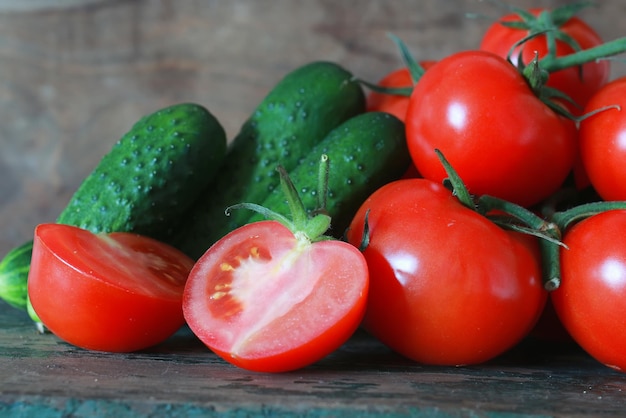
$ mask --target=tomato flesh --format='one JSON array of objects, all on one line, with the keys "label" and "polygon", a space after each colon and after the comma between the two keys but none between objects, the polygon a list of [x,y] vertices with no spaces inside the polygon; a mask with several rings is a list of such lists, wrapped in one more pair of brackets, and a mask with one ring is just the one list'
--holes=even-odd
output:
[{"label": "tomato flesh", "polygon": [[263,221],[247,225],[231,233],[219,241],[200,258],[190,274],[183,301],[184,315],[191,329],[210,349],[237,366],[255,371],[278,372],[301,368],[324,357],[344,343],[358,327],[364,313],[368,284],[367,265],[358,250],[347,243],[331,240],[312,243],[297,237],[287,228],[275,221]]},{"label": "tomato flesh", "polygon": [[184,324],[182,312],[182,296],[187,276],[193,265],[193,260],[171,247],[149,238],[128,233],[95,234],[73,226],[57,224],[43,224],[36,227],[31,265],[28,281],[28,291],[33,308],[45,326],[55,335],[67,342],[85,349],[114,352],[126,352],[140,350],[164,341]]}]

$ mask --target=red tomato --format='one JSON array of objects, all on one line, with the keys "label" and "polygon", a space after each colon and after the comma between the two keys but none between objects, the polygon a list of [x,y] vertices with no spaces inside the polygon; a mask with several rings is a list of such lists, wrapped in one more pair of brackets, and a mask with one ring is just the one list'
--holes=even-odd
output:
[{"label": "red tomato", "polygon": [[626,372],[626,282],[626,210],[613,210],[589,217],[575,225],[566,233],[563,240],[568,249],[561,249],[561,270],[562,278],[560,287],[551,293],[551,298],[556,311],[562,323],[576,342],[593,357],[603,364]]},{"label": "red tomato", "polygon": [[[404,121],[406,117],[406,114],[409,102],[409,96],[386,94],[374,91],[371,91],[367,97],[367,111],[381,111],[389,113]],[[409,69],[405,67],[393,71],[388,74],[379,81],[378,85],[382,87],[401,88],[413,86],[413,81]],[[426,70],[433,65],[436,61],[425,61],[419,64]]]},{"label": "red tomato", "polygon": [[301,236],[297,237],[283,225],[275,221],[262,221],[249,224],[234,231],[216,243],[199,259],[189,277],[184,296],[183,307],[186,320],[192,331],[213,351],[236,366],[255,371],[278,372],[293,370],[312,364],[335,350],[353,334],[363,317],[368,288],[368,272],[365,260],[356,248],[342,241],[328,240],[312,243]]},{"label": "red tomato", "polygon": [[[599,88],[608,82],[610,75],[610,60],[599,60],[584,64],[582,68],[572,67],[555,72],[550,75],[547,85],[555,88],[565,93],[582,107]],[[507,27],[496,21],[486,30],[480,45],[481,49],[495,53],[506,58],[514,44],[520,41],[528,35],[528,30],[516,29]],[[596,31],[580,18],[572,17],[560,27],[561,31],[575,40],[582,49],[588,49],[602,44],[603,41]],[[517,48],[510,58],[516,66],[520,48],[522,48],[522,59],[525,64],[529,63],[537,53],[540,58],[545,56],[549,52],[545,35],[539,35]],[[556,40],[556,56],[564,56],[576,51],[564,41]],[[501,21],[518,21],[522,19],[516,14],[509,14],[501,19]],[[536,16],[546,9],[535,8],[528,11]]]},{"label": "red tomato", "polygon": [[547,292],[543,289],[537,242],[531,237],[505,231],[477,213],[465,207],[443,185],[424,179],[407,179],[387,184],[371,195],[359,209],[347,233],[348,242],[358,246],[362,239],[365,217],[367,213],[371,240],[363,252],[370,271],[370,289],[363,326],[382,342],[400,354],[421,363],[440,365],[464,365],[484,362],[506,351],[526,336],[539,318],[547,298]]},{"label": "red tomato", "polygon": [[613,108],[603,110],[582,120],[579,131],[581,159],[590,181],[597,192],[604,200],[626,200],[626,150],[626,76],[615,80],[606,85],[592,97],[585,108],[585,113],[611,106],[618,105],[621,109]]},{"label": "red tomato", "polygon": [[193,260],[172,247],[149,238],[129,233],[95,234],[73,226],[58,224],[43,224],[36,227],[31,265],[28,280],[28,292],[33,308],[45,326],[53,333],[64,341],[85,349],[114,352],[128,352],[143,349],[164,341],[183,325],[182,298],[186,278],[193,265]]},{"label": "red tomato", "polygon": [[417,83],[411,96],[406,121],[407,143],[414,163],[422,176],[440,183],[447,175],[434,150],[440,149],[472,193],[477,195],[488,194],[526,206],[538,203],[559,189],[572,168],[576,150],[576,141],[573,125],[557,114],[537,98],[515,67],[501,57],[486,51],[465,51],[448,56],[431,67]]}]

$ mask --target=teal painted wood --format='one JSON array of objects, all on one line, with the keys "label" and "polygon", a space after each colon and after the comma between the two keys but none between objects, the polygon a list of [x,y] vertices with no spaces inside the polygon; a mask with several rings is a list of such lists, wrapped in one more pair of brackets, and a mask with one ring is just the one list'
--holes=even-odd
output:
[{"label": "teal painted wood", "polygon": [[309,368],[286,374],[260,374],[235,368],[208,351],[186,328],[164,343],[147,351],[125,354],[115,354],[85,351],[62,342],[53,336],[37,334],[28,317],[3,303],[0,307],[0,417],[160,417],[247,417],[251,416],[294,417],[484,417],[494,418],[566,416],[622,416],[626,406],[626,375],[602,366],[575,347],[545,350],[535,343],[525,343],[500,358],[483,365],[468,367],[429,367],[413,363],[395,354],[367,335],[359,332],[337,352]]}]

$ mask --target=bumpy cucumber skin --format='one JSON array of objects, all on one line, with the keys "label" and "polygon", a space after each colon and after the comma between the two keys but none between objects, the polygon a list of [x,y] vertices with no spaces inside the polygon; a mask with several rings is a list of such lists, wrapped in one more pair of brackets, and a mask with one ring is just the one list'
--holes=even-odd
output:
[{"label": "bumpy cucumber skin", "polygon": [[34,241],[30,240],[17,247],[13,248],[0,262],[0,297],[13,307],[20,309],[25,310],[27,306],[27,279]]},{"label": "bumpy cucumber skin", "polygon": [[[123,231],[133,232],[169,242],[178,224],[184,221],[184,214],[211,182],[226,154],[227,142],[225,131],[217,119],[203,106],[193,103],[182,103],[164,108],[142,118],[115,144],[110,152],[104,156],[96,168],[82,183],[58,218],[57,222],[81,227],[96,233],[102,232]],[[27,309],[27,280],[32,250],[32,239],[10,251],[0,263],[0,298],[16,308]],[[30,315],[36,323],[36,316]]]},{"label": "bumpy cucumber skin", "polygon": [[194,212],[185,225],[175,245],[190,256],[197,259],[215,242],[227,233],[246,223],[250,215],[244,211],[233,211],[230,216],[225,216],[225,209],[234,204],[244,202],[260,203],[280,182],[276,167],[279,163],[289,170],[296,166],[303,156],[332,129],[346,120],[365,111],[365,96],[362,88],[350,72],[335,63],[323,61],[315,61],[291,71],[272,89],[245,123],[229,147],[227,157],[209,193],[204,200],[194,207]]},{"label": "bumpy cucumber skin", "polygon": [[111,151],[104,156],[96,168],[82,183],[58,218],[57,223],[69,224],[95,232],[129,231],[166,241],[171,237],[186,210],[197,200],[201,190],[205,189],[213,178],[226,153],[226,135],[224,129],[214,116],[202,106],[192,103],[182,103],[165,108],[142,118],[116,143]]},{"label": "bumpy cucumber skin", "polygon": [[[338,239],[342,236],[359,207],[371,193],[388,182],[399,179],[409,167],[410,159],[405,137],[405,124],[397,118],[385,112],[368,112],[351,118],[333,130],[304,157],[299,162],[296,167],[288,172],[289,177],[296,187],[306,209],[310,211],[318,208],[318,171],[322,153],[328,156],[329,172],[326,209],[331,218],[331,228],[328,233]],[[281,188],[272,192],[261,205],[280,214],[290,216],[289,209]],[[264,219],[261,214],[253,214],[247,221],[252,222]]]}]

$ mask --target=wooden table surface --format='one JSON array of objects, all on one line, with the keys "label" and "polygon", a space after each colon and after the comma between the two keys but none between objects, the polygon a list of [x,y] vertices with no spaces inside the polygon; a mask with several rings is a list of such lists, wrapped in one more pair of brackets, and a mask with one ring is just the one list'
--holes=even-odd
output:
[{"label": "wooden table surface", "polygon": [[[304,63],[318,59],[337,61],[361,78],[374,81],[402,64],[388,33],[401,36],[418,59],[439,59],[450,53],[476,47],[489,19],[468,19],[464,14],[474,12],[495,18],[502,13],[492,2],[473,0],[364,0],[358,1],[298,0],[0,0],[0,251],[2,255],[31,236],[35,224],[53,221],[83,179],[117,140],[140,117],[166,105],[190,100],[204,105],[219,118],[231,139],[256,105],[283,75]],[[482,416],[619,414],[626,405],[626,376],[603,367],[576,350],[543,356],[525,348],[485,366],[455,369],[422,367],[399,358],[361,334],[334,355],[309,369],[284,375],[251,374],[225,365],[184,332],[153,351],[126,355],[106,355],[78,350],[47,336],[37,335],[26,317],[0,301],[0,415],[8,411],[17,416],[91,416],[92,411],[108,412],[117,417],[144,415],[197,416],[210,412],[232,415],[338,416],[349,408],[365,416],[423,414],[429,416]],[[626,1],[604,0],[580,14],[607,40],[626,35]],[[560,5],[566,1],[508,1],[520,7]],[[626,74],[626,63],[614,62],[614,76]]]},{"label": "wooden table surface", "polygon": [[112,418],[151,417],[246,417],[253,416],[286,417],[487,417],[493,418],[623,416],[626,406],[626,374],[602,366],[574,346],[553,346],[530,339],[503,356],[483,365],[467,367],[444,367],[422,366],[396,355],[363,332],[359,332],[337,352],[308,368],[284,374],[253,373],[232,366],[210,352],[185,328],[166,342],[149,350],[130,354],[113,354],[86,351],[61,342],[52,335],[37,335],[27,317],[3,304],[0,308],[0,417],[17,416],[42,418],[107,416]]}]

